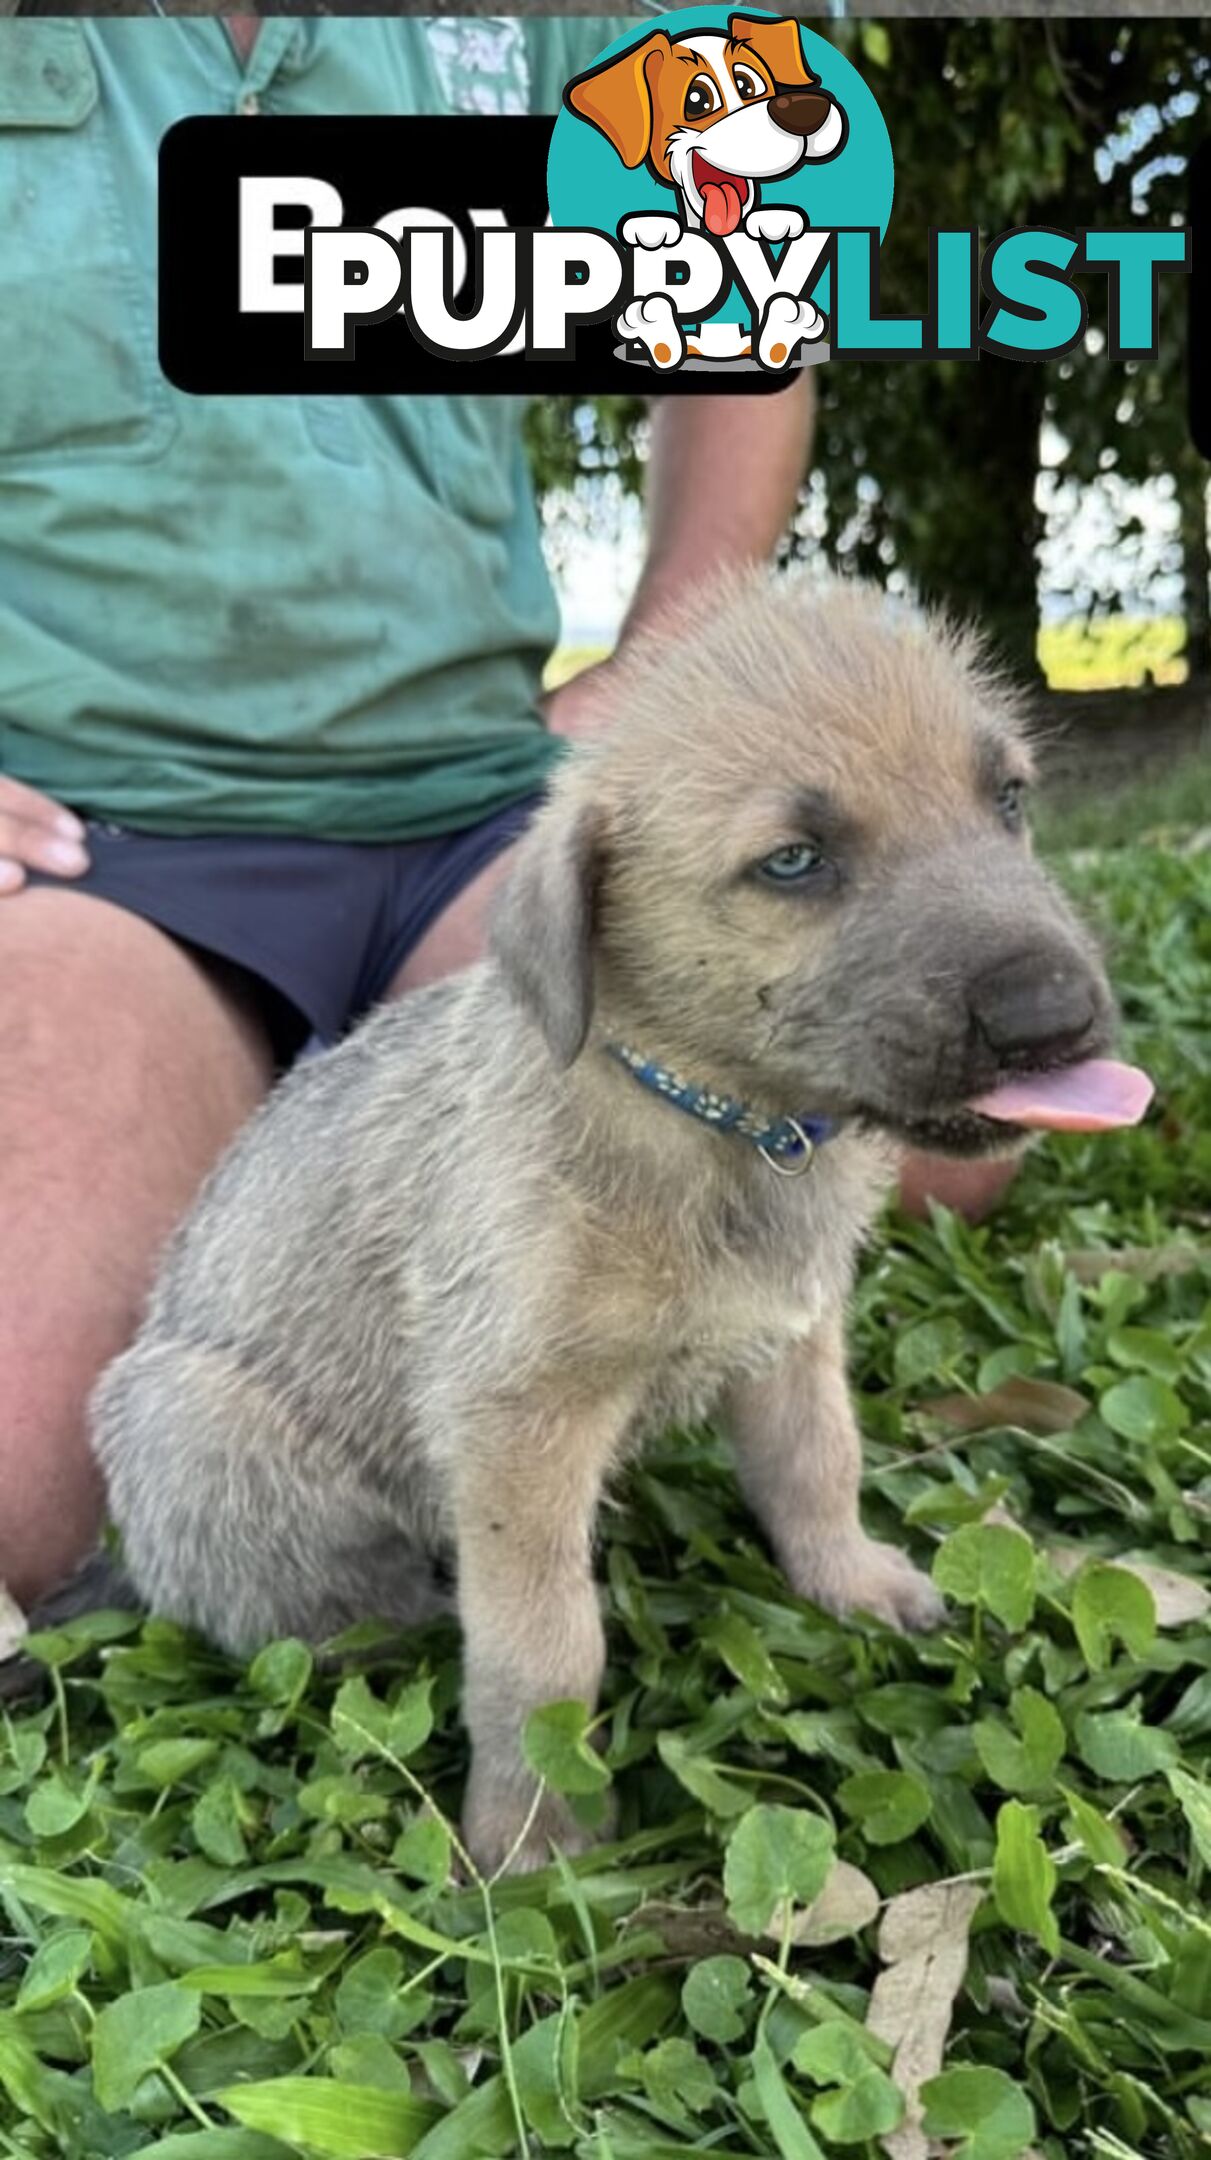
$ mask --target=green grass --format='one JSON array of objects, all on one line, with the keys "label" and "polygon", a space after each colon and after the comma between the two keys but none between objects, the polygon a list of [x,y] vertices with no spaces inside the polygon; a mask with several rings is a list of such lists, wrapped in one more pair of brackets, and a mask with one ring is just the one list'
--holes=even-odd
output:
[{"label": "green grass", "polygon": [[241,1672],[168,1625],[111,1616],[40,1640],[55,1695],[0,1730],[0,2154],[212,2160],[414,2153],[424,2160],[548,2152],[621,2160],[700,2152],[725,2160],[874,2156],[904,2108],[895,2033],[931,2034],[943,2068],[923,2096],[932,2150],[978,2160],[1033,2153],[1193,2160],[1211,2133],[1211,1640],[1204,1620],[1211,1510],[1211,1160],[1211,857],[1170,833],[1164,848],[1132,841],[1064,860],[1064,874],[1108,937],[1133,1051],[1158,1076],[1159,1106],[1137,1133],[1043,1143],[989,1226],[893,1221],[866,1263],[854,1310],[855,1376],[869,1447],[864,1511],[872,1528],[903,1539],[949,1590],[950,1624],[926,1642],[833,1622],[788,1594],[741,1506],[719,1444],[674,1434],[639,1466],[604,1526],[611,1660],[598,1763],[574,1710],[542,1716],[531,1742],[553,1777],[591,1811],[607,1778],[619,1805],[615,1840],[587,1859],[489,1889],[451,1863],[464,1758],[454,1631],[363,1644],[355,1671],[319,1673],[300,1644],[276,1645]]},{"label": "green grass", "polygon": [[1143,841],[1159,849],[1198,832],[1211,833],[1211,754],[1194,752],[1162,765],[1158,771],[1130,777],[1109,788],[1093,792],[1070,784],[1050,799],[1045,794],[1035,824],[1038,843],[1048,852],[1116,849]]}]

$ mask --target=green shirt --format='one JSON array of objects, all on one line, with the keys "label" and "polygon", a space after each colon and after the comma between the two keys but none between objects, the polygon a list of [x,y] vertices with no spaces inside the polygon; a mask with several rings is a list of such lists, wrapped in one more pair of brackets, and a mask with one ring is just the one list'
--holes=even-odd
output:
[{"label": "green shirt", "polygon": [[185,114],[297,114],[555,110],[563,83],[624,25],[600,18],[554,19],[268,18],[245,67],[216,19],[0,21],[0,769],[95,817],[158,832],[259,830],[374,840],[428,836],[473,822],[540,785],[554,753],[534,702],[558,625],[521,438],[521,401],[475,397],[188,397],[160,374],[155,341],[156,157],[161,135]]}]

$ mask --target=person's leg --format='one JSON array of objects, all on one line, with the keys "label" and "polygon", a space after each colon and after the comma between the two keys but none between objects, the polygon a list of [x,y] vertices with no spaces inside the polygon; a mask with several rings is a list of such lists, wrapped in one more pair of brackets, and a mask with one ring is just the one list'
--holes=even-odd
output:
[{"label": "person's leg", "polygon": [[131,1335],[158,1250],[224,1146],[263,1097],[273,1078],[271,1046],[234,977],[203,963],[139,917],[91,896],[43,887],[0,900],[0,1578],[24,1605],[55,1586],[88,1550],[100,1521],[101,1493],[86,1441],[85,1408],[94,1380]]},{"label": "person's leg", "polygon": [[386,996],[393,998],[447,977],[481,958],[485,950],[493,904],[510,867],[516,842],[498,854],[464,886],[428,928],[391,980]]}]

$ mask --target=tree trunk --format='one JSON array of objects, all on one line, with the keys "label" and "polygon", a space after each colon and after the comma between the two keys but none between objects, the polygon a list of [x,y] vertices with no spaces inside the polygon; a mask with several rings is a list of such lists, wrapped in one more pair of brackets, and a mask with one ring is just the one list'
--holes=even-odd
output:
[{"label": "tree trunk", "polygon": [[1211,573],[1207,533],[1207,473],[1203,462],[1192,452],[1181,459],[1177,475],[1180,516],[1187,663],[1191,680],[1211,678],[1211,617],[1209,613],[1209,588]]},{"label": "tree trunk", "polygon": [[927,591],[981,624],[997,651],[1020,679],[1038,679],[1038,545],[1043,525],[1035,501],[1045,387],[1044,369],[1030,363],[985,358],[962,369],[937,404],[935,438],[953,476],[956,515],[934,519],[916,571]]}]

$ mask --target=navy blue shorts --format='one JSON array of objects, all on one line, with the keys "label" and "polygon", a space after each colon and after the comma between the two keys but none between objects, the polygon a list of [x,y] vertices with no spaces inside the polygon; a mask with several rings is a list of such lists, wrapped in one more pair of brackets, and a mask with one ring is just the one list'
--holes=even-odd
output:
[{"label": "navy blue shorts", "polygon": [[223,961],[249,977],[280,1063],[289,1064],[311,1037],[332,1043],[382,997],[399,969],[441,913],[491,860],[521,835],[541,798],[533,795],[459,832],[421,841],[371,844],[256,835],[165,837],[86,820],[90,869],[81,877],[62,881],[31,871],[27,882],[93,895],[133,912],[201,954]]}]

